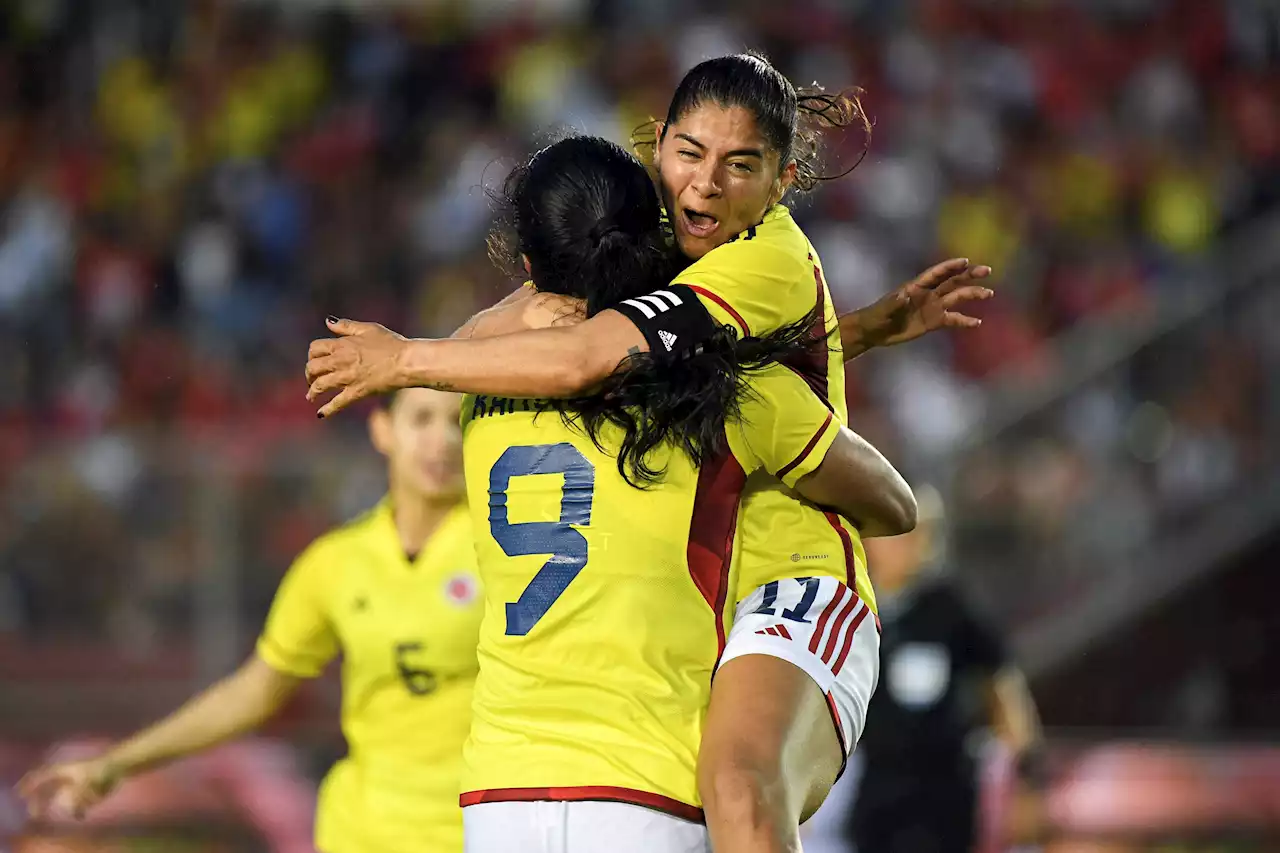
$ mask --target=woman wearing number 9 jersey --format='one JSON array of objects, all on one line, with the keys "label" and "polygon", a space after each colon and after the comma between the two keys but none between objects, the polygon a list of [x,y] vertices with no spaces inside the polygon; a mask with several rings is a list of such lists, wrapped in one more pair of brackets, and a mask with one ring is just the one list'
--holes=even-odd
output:
[{"label": "woman wearing number 9 jersey", "polygon": [[458,394],[410,388],[384,400],[368,422],[374,446],[387,460],[389,492],[374,509],[317,539],[291,566],[277,593],[254,655],[233,673],[165,719],[91,760],[43,767],[30,772],[18,788],[36,817],[69,812],[79,817],[130,775],[195,753],[258,727],[276,712],[305,679],[316,677],[335,656],[342,654],[342,725],[350,754],[333,768],[320,789],[315,846],[325,853],[433,853],[462,850],[461,813],[457,804],[462,746],[469,727],[472,692],[477,671],[476,646],[482,610],[470,524],[462,496]]},{"label": "woman wearing number 9 jersey", "polygon": [[[870,535],[901,532],[911,492],[873,448],[832,422],[831,413],[803,380],[777,362],[813,346],[813,316],[761,338],[735,338],[730,329],[678,329],[707,343],[680,361],[635,355],[589,399],[557,402],[484,396],[466,396],[462,412],[467,485],[486,600],[472,728],[465,750],[462,801],[468,853],[642,853],[709,850],[695,773],[713,673],[725,644],[735,600],[730,557],[739,498],[750,471],[775,472],[814,500],[831,499]],[[661,234],[658,199],[640,162],[619,147],[596,137],[570,137],[538,153],[507,181],[506,196],[515,246],[537,290],[582,298],[589,316],[610,307],[694,298],[678,289],[652,293],[671,277],[671,257]]]}]

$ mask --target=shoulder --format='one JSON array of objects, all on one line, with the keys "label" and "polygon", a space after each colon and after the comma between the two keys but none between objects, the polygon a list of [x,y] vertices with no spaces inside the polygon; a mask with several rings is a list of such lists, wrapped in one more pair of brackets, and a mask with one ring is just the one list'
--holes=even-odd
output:
[{"label": "shoulder", "polygon": [[711,251],[688,267],[676,280],[683,280],[687,274],[696,275],[703,270],[733,267],[745,272],[764,275],[793,277],[800,273],[811,275],[812,253],[807,239],[785,208],[778,206],[769,212],[760,224],[752,226]]},{"label": "shoulder", "polygon": [[298,556],[294,562],[295,570],[313,573],[326,571],[329,566],[342,562],[352,551],[362,548],[373,533],[379,507],[374,507],[335,527],[324,533],[311,542]]}]

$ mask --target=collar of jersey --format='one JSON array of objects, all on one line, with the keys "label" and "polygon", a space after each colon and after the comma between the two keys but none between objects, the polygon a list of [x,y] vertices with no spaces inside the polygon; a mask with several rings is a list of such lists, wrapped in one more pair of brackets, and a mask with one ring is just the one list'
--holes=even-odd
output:
[{"label": "collar of jersey", "polygon": [[408,569],[412,569],[429,564],[424,557],[448,530],[458,521],[460,516],[466,516],[467,512],[466,502],[462,501],[448,512],[432,534],[421,545],[414,559],[410,561],[402,548],[395,524],[389,492],[383,496],[373,510],[378,525],[384,528],[386,539],[392,550],[397,556],[401,565]]}]

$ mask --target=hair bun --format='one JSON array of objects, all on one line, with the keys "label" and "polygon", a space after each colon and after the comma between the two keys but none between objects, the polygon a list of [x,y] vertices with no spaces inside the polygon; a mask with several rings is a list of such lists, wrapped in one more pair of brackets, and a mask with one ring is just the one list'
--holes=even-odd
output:
[{"label": "hair bun", "polygon": [[602,242],[607,235],[618,232],[621,230],[619,225],[611,218],[605,217],[596,222],[591,228],[588,233],[588,237],[593,244],[598,245]]}]

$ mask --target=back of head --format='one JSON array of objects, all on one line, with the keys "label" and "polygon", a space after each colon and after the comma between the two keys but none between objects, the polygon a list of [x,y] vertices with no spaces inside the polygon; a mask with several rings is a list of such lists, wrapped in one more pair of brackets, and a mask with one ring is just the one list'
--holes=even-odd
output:
[{"label": "back of head", "polygon": [[600,137],[575,135],[543,149],[508,176],[500,201],[505,208],[508,250],[527,259],[532,280],[539,290],[585,299],[588,315],[666,284],[675,270],[663,238],[659,201],[649,175],[637,158],[621,147]]}]

